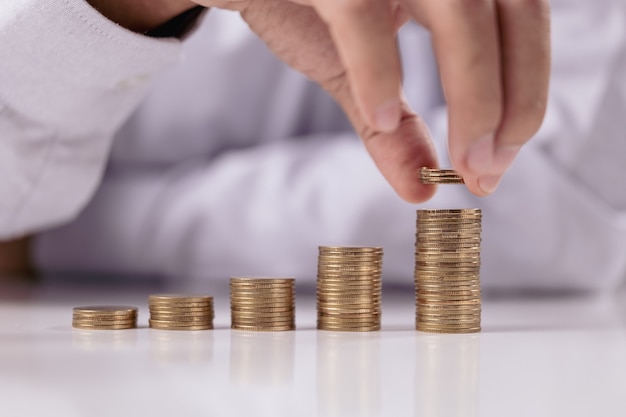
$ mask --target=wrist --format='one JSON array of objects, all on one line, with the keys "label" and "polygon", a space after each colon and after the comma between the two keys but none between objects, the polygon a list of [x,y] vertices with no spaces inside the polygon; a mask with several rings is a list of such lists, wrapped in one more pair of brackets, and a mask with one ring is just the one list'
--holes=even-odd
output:
[{"label": "wrist", "polygon": [[144,33],[156,28],[180,14],[198,5],[190,0],[87,0],[90,5],[100,12],[103,16],[125,28],[138,33]]}]

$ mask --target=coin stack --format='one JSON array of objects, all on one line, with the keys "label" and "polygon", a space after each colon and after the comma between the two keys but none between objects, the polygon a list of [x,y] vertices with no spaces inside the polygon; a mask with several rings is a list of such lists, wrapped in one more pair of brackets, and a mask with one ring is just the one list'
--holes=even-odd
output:
[{"label": "coin stack", "polygon": [[481,209],[445,209],[443,210],[417,210],[417,221],[415,275],[416,293],[416,329],[422,331],[440,333],[471,333],[480,331],[481,307],[481,298],[479,278],[480,260]]},{"label": "coin stack", "polygon": [[213,297],[209,296],[201,295],[167,294],[149,295],[149,306],[150,314],[149,327],[154,329],[167,330],[204,330],[213,329],[214,310],[213,305]]},{"label": "coin stack", "polygon": [[383,249],[378,247],[332,247],[320,246],[319,250],[317,284],[317,328],[321,330],[344,331],[371,331],[380,330],[381,322],[381,280]]},{"label": "coin stack", "polygon": [[447,169],[446,170],[434,169],[424,167],[420,169],[420,182],[424,184],[463,184],[464,182],[463,178],[457,174],[455,170],[451,170]]},{"label": "coin stack", "polygon": [[295,278],[263,278],[231,277],[230,282],[231,324],[232,329],[252,331],[282,331],[295,330]]},{"label": "coin stack", "polygon": [[133,307],[119,306],[89,306],[87,307],[77,307],[73,308],[73,313],[72,326],[77,329],[94,330],[115,330],[137,328],[137,308]]}]

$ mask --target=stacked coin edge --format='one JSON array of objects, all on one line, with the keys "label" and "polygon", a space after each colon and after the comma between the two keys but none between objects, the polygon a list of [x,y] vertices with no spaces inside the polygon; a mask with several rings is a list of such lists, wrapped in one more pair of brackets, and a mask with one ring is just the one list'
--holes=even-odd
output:
[{"label": "stacked coin edge", "polygon": [[363,332],[381,330],[381,300],[382,284],[381,280],[383,253],[383,249],[379,247],[361,247],[319,246],[316,296],[317,310],[317,326],[318,330]]},{"label": "stacked coin edge", "polygon": [[438,333],[472,333],[481,331],[481,298],[479,272],[480,268],[480,253],[482,213],[480,209],[438,209],[433,210],[417,210],[417,225],[415,259],[416,311],[416,330]]},{"label": "stacked coin edge", "polygon": [[236,330],[249,331],[288,331],[295,330],[295,278],[232,277],[231,277],[229,285],[230,289],[231,319],[231,328]]},{"label": "stacked coin edge", "polygon": [[72,327],[77,329],[86,330],[115,330],[132,329],[137,327],[137,321],[138,311],[136,307],[118,306],[86,306],[73,308]]},{"label": "stacked coin edge", "polygon": [[149,296],[148,300],[150,313],[149,327],[153,329],[166,330],[185,330],[189,331],[200,330],[208,330],[213,329],[214,312],[213,301],[213,297],[206,295],[162,294],[155,294]]},{"label": "stacked coin edge", "polygon": [[424,184],[463,184],[464,182],[463,178],[457,174],[456,170],[444,169],[431,169],[433,168],[422,167],[419,172],[420,178],[420,182]]}]

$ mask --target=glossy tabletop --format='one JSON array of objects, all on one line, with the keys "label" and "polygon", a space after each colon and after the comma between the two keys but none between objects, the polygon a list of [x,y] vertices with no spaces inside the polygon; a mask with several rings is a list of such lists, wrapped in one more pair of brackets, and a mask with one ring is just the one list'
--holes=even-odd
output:
[{"label": "glossy tabletop", "polygon": [[[298,291],[296,332],[252,333],[230,330],[228,296],[216,293],[216,330],[191,332],[148,329],[147,288],[79,288],[0,285],[0,416],[65,416],[384,416],[626,416],[626,299],[623,295],[496,298],[483,300],[483,332],[469,335],[434,335],[414,331],[414,300],[411,288],[383,293],[383,331],[369,333],[340,333],[315,330],[315,295]],[[85,331],[70,328],[73,306],[96,303],[134,305],[140,308],[139,329],[116,331]]]}]

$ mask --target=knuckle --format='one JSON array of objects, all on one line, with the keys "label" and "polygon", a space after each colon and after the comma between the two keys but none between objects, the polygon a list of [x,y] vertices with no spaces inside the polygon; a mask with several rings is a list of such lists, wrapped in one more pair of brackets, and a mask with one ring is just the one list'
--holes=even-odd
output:
[{"label": "knuckle", "polygon": [[372,11],[373,0],[334,0],[334,5],[335,11],[343,14],[354,15],[362,15],[367,14]]},{"label": "knuckle", "polygon": [[536,134],[543,122],[546,111],[546,102],[542,100],[535,100],[517,104],[509,109],[503,124],[504,140],[507,144],[523,144]]}]

